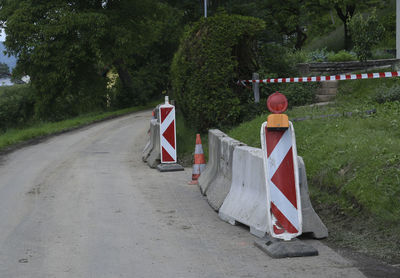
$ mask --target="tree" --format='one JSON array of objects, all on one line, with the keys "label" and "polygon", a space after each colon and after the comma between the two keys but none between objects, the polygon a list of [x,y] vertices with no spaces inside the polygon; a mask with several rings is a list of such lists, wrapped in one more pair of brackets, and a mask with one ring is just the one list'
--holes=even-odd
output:
[{"label": "tree", "polygon": [[262,13],[261,18],[263,18],[266,22],[271,23],[274,29],[278,30],[279,33],[285,36],[287,41],[294,41],[294,47],[297,49],[301,49],[307,38],[306,34],[305,29],[307,22],[307,11],[305,8],[305,0],[291,0],[287,1],[275,0],[266,0],[260,2]]},{"label": "tree", "polygon": [[[173,18],[180,18],[168,6],[159,4],[156,0],[92,0],[88,1],[72,0],[54,0],[50,1],[34,0],[0,0],[0,21],[8,24],[4,26],[8,35],[5,44],[9,53],[19,57],[15,74],[30,74],[32,84],[37,94],[37,112],[40,117],[58,119],[96,109],[104,108],[107,94],[106,87],[105,68],[115,68],[118,73],[121,86],[122,96],[129,96],[126,106],[144,99],[133,95],[139,92],[132,76],[133,68],[138,71],[140,66],[149,64],[150,51],[162,51],[159,41],[169,43],[167,34],[161,33]],[[172,54],[168,53],[167,57],[172,58]]]},{"label": "tree", "polygon": [[353,39],[354,43],[354,49],[360,61],[364,61],[372,57],[371,51],[372,47],[378,43],[382,37],[384,32],[384,28],[382,24],[381,25],[376,16],[376,11],[374,10],[371,15],[365,18],[360,14],[355,15],[348,23],[349,29]]},{"label": "tree", "polygon": [[384,1],[378,0],[310,0],[308,4],[314,8],[325,9],[334,9],[339,17],[343,24],[344,30],[344,37],[345,49],[350,50],[352,46],[352,42],[351,35],[348,28],[347,22],[351,20],[357,10],[361,10],[367,8],[384,6],[388,0],[382,0]]}]

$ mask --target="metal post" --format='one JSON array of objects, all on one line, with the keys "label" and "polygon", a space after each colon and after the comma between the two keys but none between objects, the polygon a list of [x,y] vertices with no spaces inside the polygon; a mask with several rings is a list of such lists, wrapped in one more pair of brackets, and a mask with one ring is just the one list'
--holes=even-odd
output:
[{"label": "metal post", "polygon": [[207,18],[207,0],[204,0],[204,17]]},{"label": "metal post", "polygon": [[[260,101],[259,89],[260,85],[259,83],[252,83],[252,85],[254,96],[255,103],[259,103]],[[259,74],[257,73],[253,73],[252,78],[254,80],[259,80]]]},{"label": "metal post", "polygon": [[396,0],[396,58],[399,59],[400,59],[400,0]]}]

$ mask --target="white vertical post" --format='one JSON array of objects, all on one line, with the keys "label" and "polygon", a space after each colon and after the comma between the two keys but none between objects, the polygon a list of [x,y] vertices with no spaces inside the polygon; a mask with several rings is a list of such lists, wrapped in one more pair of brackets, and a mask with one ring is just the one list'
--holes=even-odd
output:
[{"label": "white vertical post", "polygon": [[[259,103],[260,101],[260,97],[259,90],[260,84],[255,82],[253,82],[252,85],[254,96],[255,103]],[[257,73],[253,73],[252,79],[255,80],[259,80],[259,74]]]},{"label": "white vertical post", "polygon": [[400,0],[396,0],[396,58],[399,59],[400,59]]},{"label": "white vertical post", "polygon": [[207,0],[204,0],[204,17],[207,18]]}]

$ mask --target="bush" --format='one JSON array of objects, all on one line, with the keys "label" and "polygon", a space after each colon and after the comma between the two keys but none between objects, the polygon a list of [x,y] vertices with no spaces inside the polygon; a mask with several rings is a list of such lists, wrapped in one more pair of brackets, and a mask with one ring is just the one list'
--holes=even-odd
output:
[{"label": "bush", "polygon": [[320,83],[290,83],[286,84],[280,88],[279,92],[285,95],[288,100],[289,108],[296,106],[307,105],[315,102],[316,94],[316,90],[320,87]]},{"label": "bush", "polygon": [[400,85],[398,85],[396,84],[389,88],[385,86],[382,86],[378,88],[375,96],[375,101],[379,103],[392,102],[396,101],[400,101]]},{"label": "bush", "polygon": [[378,21],[375,9],[370,16],[365,19],[360,13],[352,17],[352,19],[348,22],[349,28],[354,44],[354,50],[357,54],[360,61],[364,61],[372,57],[371,51],[373,46],[378,44],[383,35],[385,29],[382,24]]},{"label": "bush", "polygon": [[335,54],[329,55],[328,56],[327,60],[330,62],[336,62],[349,61],[353,61],[357,60],[357,57],[353,54],[344,50],[342,50]]},{"label": "bush", "polygon": [[1,88],[0,93],[0,129],[3,131],[10,127],[14,127],[22,125],[26,123],[33,118],[34,112],[34,104],[35,106],[34,96],[31,89],[28,85],[13,85],[15,86]]},{"label": "bush", "polygon": [[254,49],[256,45],[255,40],[256,36],[264,27],[263,21],[254,18],[222,13],[215,16],[201,19],[185,32],[179,48],[174,57],[171,68],[171,77],[174,96],[177,102],[177,106],[182,112],[187,122],[199,131],[204,131],[211,127],[220,127],[232,125],[238,123],[243,113],[243,106],[250,102],[252,94],[246,89],[237,85],[236,81],[240,79],[248,79],[256,69]]}]

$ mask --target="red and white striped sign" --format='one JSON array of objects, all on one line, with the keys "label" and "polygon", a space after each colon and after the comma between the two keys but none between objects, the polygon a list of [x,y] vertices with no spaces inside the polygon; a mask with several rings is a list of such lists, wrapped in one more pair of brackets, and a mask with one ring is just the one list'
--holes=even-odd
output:
[{"label": "red and white striped sign", "polygon": [[288,83],[311,82],[322,82],[327,81],[346,80],[369,79],[399,77],[400,75],[400,71],[393,72],[385,72],[375,73],[353,74],[346,74],[326,76],[303,77],[283,78],[277,78],[258,80],[241,80],[237,83],[242,85],[246,86],[246,83]]},{"label": "red and white striped sign", "polygon": [[168,102],[168,97],[165,97],[165,104],[160,105],[159,109],[160,121],[160,134],[161,156],[161,163],[177,163],[176,140],[175,113],[175,107]]},{"label": "red and white striped sign", "polygon": [[297,154],[294,131],[291,121],[287,130],[268,130],[266,121],[262,126],[261,131],[261,139],[264,161],[264,169],[266,180],[268,218],[270,230],[270,235],[277,238],[288,240],[298,236],[302,233],[302,218],[297,159]]}]

